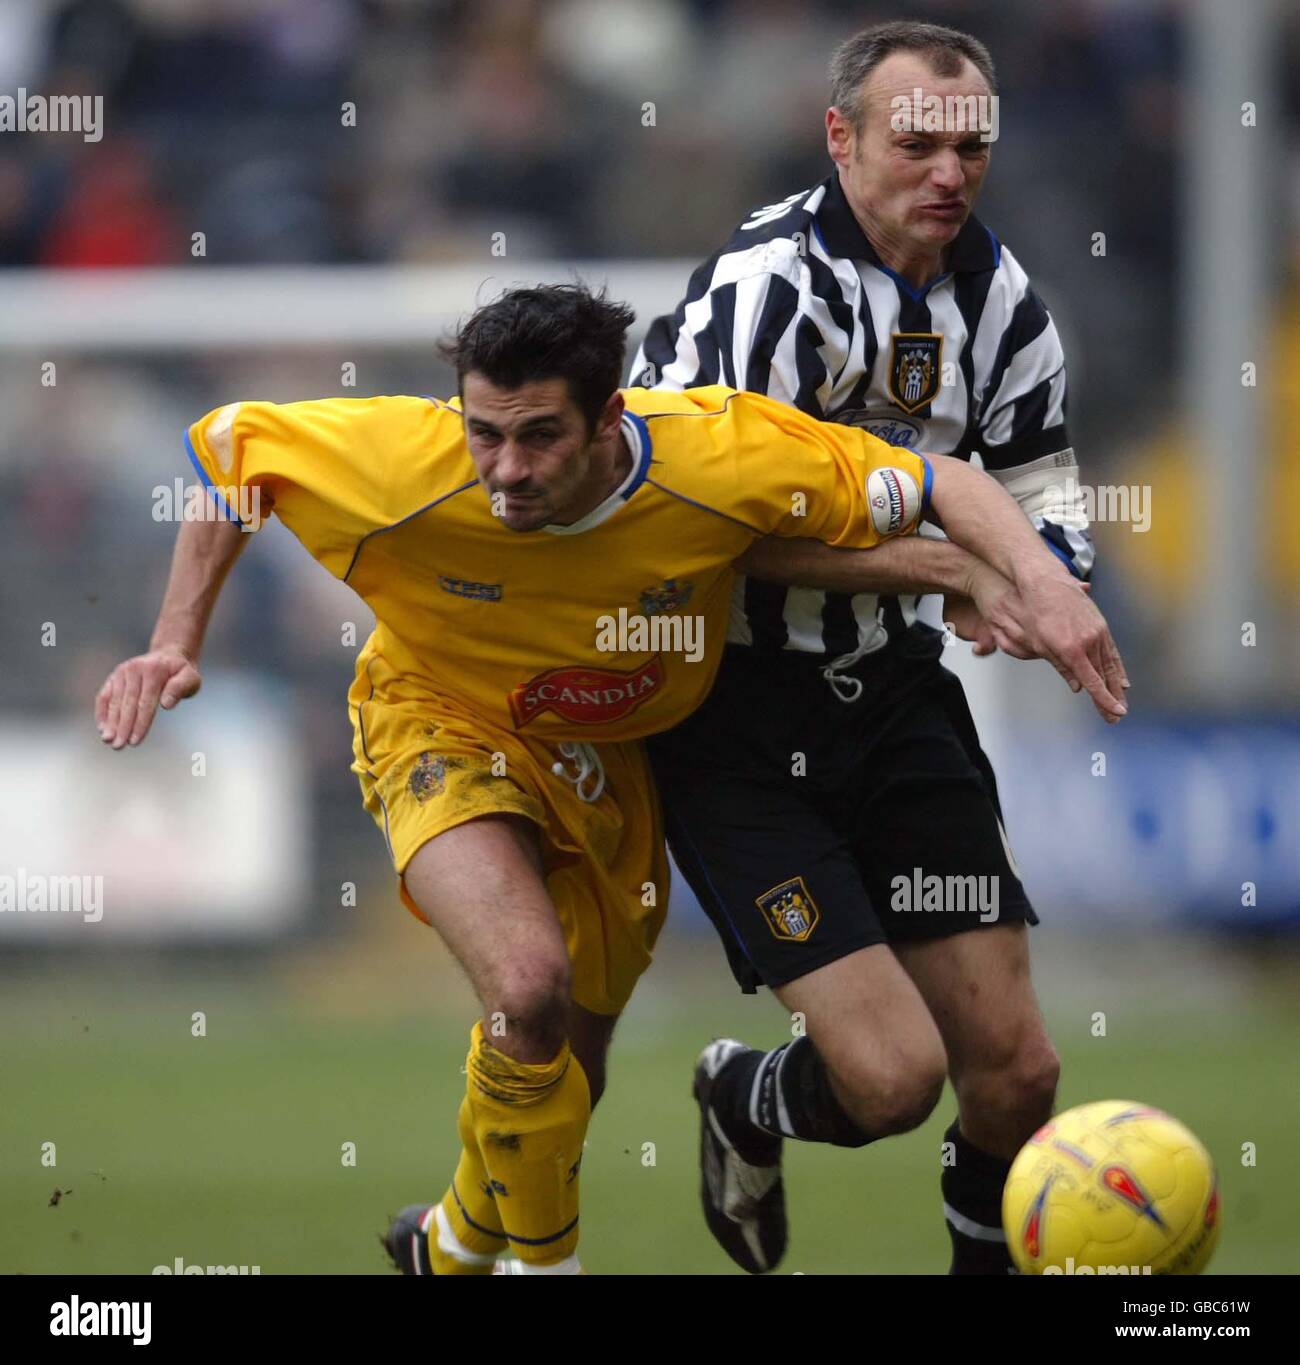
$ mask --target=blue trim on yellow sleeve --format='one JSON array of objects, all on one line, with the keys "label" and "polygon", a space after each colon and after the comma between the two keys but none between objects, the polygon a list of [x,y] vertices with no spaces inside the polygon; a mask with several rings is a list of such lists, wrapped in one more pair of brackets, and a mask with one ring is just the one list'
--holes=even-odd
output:
[{"label": "blue trim on yellow sleeve", "polygon": [[922,501],[918,521],[925,519],[930,511],[931,496],[933,480],[933,468],[926,456],[920,452],[915,452],[924,465],[924,473],[922,491]]},{"label": "blue trim on yellow sleeve", "polygon": [[211,482],[208,473],[197,456],[187,429],[184,433],[184,438],[186,453],[202,484],[213,498],[228,521],[243,526],[242,520],[230,507],[227,500],[218,487]]}]

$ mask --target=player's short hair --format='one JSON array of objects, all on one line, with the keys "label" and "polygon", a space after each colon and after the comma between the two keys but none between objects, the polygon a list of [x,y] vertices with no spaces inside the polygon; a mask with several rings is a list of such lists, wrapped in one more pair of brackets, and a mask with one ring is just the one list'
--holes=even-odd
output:
[{"label": "player's short hair", "polygon": [[594,292],[581,282],[513,289],[473,313],[452,339],[442,344],[442,355],[456,367],[458,388],[462,393],[465,374],[477,372],[499,388],[513,389],[534,381],[563,378],[592,431],[604,406],[620,384],[625,361],[627,330],[636,317],[629,305],[608,298],[604,289]]},{"label": "player's short hair", "polygon": [[986,80],[991,94],[997,93],[995,66],[988,48],[973,36],[949,27],[916,21],[891,21],[863,30],[841,44],[832,57],[830,68],[831,102],[852,124],[856,133],[861,131],[863,119],[862,86],[871,72],[893,53],[899,50],[924,54],[936,76],[951,77],[959,75],[964,60],[969,60]]}]

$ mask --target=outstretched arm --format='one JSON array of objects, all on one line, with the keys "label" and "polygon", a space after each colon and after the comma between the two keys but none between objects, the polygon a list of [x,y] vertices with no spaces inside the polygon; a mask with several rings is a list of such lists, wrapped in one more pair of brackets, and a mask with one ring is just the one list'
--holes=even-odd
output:
[{"label": "outstretched arm", "polygon": [[813,539],[769,536],[755,542],[734,564],[738,571],[770,582],[845,593],[953,593],[971,596],[971,575],[978,561],[974,555],[949,541],[919,537],[898,538],[886,541],[869,550],[835,549]]},{"label": "outstretched arm", "polygon": [[197,664],[205,633],[222,584],[249,537],[233,521],[215,520],[182,523],[175,546],[167,588],[147,653],[125,660],[112,671],[96,696],[95,716],[101,739],[115,749],[140,743],[147,735],[159,705],[166,709],[197,692],[202,684]]},{"label": "outstretched arm", "polygon": [[1017,658],[1032,659],[1021,621],[1004,618],[1002,629],[996,636],[981,614],[980,607],[1015,602],[1013,585],[985,562],[948,540],[915,536],[890,539],[868,550],[834,548],[814,539],[768,536],[757,541],[734,563],[737,571],[767,582],[848,594],[944,594],[945,622],[950,610],[957,636],[973,641],[975,654],[989,654],[999,648]]},{"label": "outstretched arm", "polygon": [[1030,653],[1049,659],[1074,690],[1087,689],[1102,717],[1113,722],[1128,712],[1123,697],[1128,681],[1120,655],[1104,619],[1080,586],[1048,548],[1016,502],[989,476],[958,458],[929,455],[933,471],[930,508],[951,540],[985,561],[1011,583],[1014,593],[979,605],[996,635],[1013,616],[1026,626]]}]

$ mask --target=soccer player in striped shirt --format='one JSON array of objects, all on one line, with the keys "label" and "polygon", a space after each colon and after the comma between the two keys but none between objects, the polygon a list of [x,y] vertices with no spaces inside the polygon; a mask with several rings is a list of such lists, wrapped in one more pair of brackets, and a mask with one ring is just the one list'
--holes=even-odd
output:
[{"label": "soccer player in striped shirt", "polygon": [[[1037,922],[1005,838],[995,782],[957,679],[940,665],[942,619],[980,652],[1025,652],[941,579],[940,542],[914,538],[871,556],[874,592],[841,577],[842,592],[810,591],[792,584],[837,585],[825,551],[811,544],[797,572],[754,549],[735,591],[732,632],[714,693],[688,723],[649,745],[675,858],[717,927],[742,990],[765,984],[806,1021],[807,1035],[768,1052],[728,1040],[710,1045],[697,1066],[707,1222],[736,1263],[756,1273],[774,1267],[785,1248],[786,1218],[779,1162],[785,1137],[856,1147],[923,1123],[951,1077],[959,1115],[947,1132],[941,1182],[955,1274],[1009,1271],[999,1197],[1011,1156],[1052,1111],[1059,1067],[1030,983],[1026,925]],[[632,369],[633,382],[674,390],[717,381],[768,394],[813,415],[857,423],[891,443],[980,462],[1018,501],[1065,575],[1086,581],[1094,558],[1085,517],[1068,495],[1078,477],[1065,419],[1066,371],[1056,328],[1018,261],[970,212],[989,164],[997,85],[989,51],[965,33],[901,21],[858,33],[835,53],[826,134],[833,171],[823,183],[754,212],[692,276],[677,311],[654,322]],[[931,878],[988,878],[999,890],[998,914],[906,913],[897,889]]]}]

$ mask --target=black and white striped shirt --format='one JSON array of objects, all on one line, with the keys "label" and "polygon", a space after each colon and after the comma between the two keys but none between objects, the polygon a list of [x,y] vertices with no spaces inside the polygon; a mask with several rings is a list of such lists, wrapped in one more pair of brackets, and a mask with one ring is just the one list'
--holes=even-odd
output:
[{"label": "black and white striped shirt", "polygon": [[[768,394],[821,419],[856,410],[860,424],[893,444],[980,461],[1015,496],[1055,553],[1082,579],[1090,574],[1094,552],[1080,500],[1065,496],[1079,480],[1065,425],[1066,373],[1056,327],[1018,262],[976,218],[970,216],[950,248],[948,270],[919,290],[885,267],[867,240],[834,174],[820,185],[753,212],[721,249],[695,270],[677,311],[654,320],[632,366],[631,384],[676,389],[718,383]],[[919,617],[937,626],[939,599],[838,595],[741,579],[737,582],[729,640],[763,649],[801,650],[841,661],[873,652]]]}]

